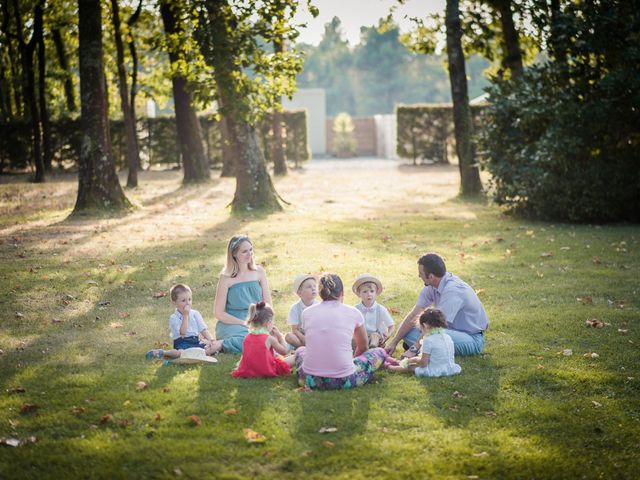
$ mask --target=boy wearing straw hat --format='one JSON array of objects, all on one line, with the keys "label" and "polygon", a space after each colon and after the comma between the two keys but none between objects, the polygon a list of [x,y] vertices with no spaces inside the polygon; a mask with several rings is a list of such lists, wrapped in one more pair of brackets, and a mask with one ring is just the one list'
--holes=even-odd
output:
[{"label": "boy wearing straw hat", "polygon": [[363,274],[356,279],[352,287],[352,291],[361,299],[361,302],[355,306],[364,316],[368,339],[369,344],[369,348],[382,347],[392,333],[394,329],[394,322],[388,310],[382,305],[376,302],[377,296],[382,292],[383,288],[380,280],[369,274]]},{"label": "boy wearing straw hat", "polygon": [[295,278],[293,284],[293,290],[298,296],[300,300],[291,306],[287,322],[291,327],[291,332],[285,335],[285,341],[295,348],[305,345],[304,326],[302,320],[302,313],[306,308],[319,303],[316,299],[317,293],[317,280],[316,276],[309,274],[298,274]]}]

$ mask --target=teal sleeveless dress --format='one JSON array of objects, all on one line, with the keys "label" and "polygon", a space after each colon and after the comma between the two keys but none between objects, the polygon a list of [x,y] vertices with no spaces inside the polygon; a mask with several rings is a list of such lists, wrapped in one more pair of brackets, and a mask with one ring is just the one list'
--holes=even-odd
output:
[{"label": "teal sleeveless dress", "polygon": [[[227,290],[227,299],[225,307],[225,312],[241,320],[247,320],[249,306],[262,300],[262,289],[258,280],[240,282],[233,285]],[[242,347],[244,339],[248,333],[248,329],[246,325],[232,324],[227,324],[221,321],[218,321],[215,328],[216,338],[223,341],[223,351],[229,353],[242,353]]]}]

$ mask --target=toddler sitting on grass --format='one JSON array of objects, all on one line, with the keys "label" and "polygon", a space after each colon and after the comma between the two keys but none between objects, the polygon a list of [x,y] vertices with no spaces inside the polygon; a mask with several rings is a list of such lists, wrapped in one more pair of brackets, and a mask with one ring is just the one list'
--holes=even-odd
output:
[{"label": "toddler sitting on grass", "polygon": [[352,287],[352,291],[361,299],[361,303],[354,306],[363,314],[368,340],[369,348],[382,347],[393,331],[394,329],[394,322],[388,310],[382,305],[376,302],[376,298],[383,291],[382,283],[375,277],[369,274],[363,274],[356,279]]},{"label": "toddler sitting on grass", "polygon": [[291,332],[285,335],[285,341],[295,349],[305,345],[305,335],[304,326],[302,320],[302,313],[307,307],[320,303],[316,300],[317,292],[317,280],[314,275],[306,274],[299,274],[294,278],[293,290],[298,296],[300,300],[291,306],[287,322],[291,327]]},{"label": "toddler sitting on grass", "polygon": [[170,350],[152,349],[146,353],[147,359],[164,358],[175,359],[181,357],[181,350],[197,347],[204,349],[207,356],[219,352],[222,348],[222,341],[213,339],[200,313],[192,308],[192,292],[189,286],[182,284],[175,284],[170,291],[171,302],[176,308],[175,312],[170,316],[169,323],[174,348]]},{"label": "toddler sitting on grass", "polygon": [[454,375],[461,372],[461,366],[455,363],[453,342],[451,338],[444,330],[447,325],[444,313],[437,309],[429,308],[419,316],[419,327],[422,333],[422,339],[417,342],[423,344],[417,356],[403,359],[398,366],[391,365],[387,367],[390,371],[415,373],[417,377],[437,377]]},{"label": "toddler sitting on grass", "polygon": [[248,321],[249,331],[243,342],[243,352],[238,367],[232,372],[232,376],[244,378],[263,377],[271,377],[289,375],[294,361],[293,354],[285,358],[276,357],[274,351],[282,355],[287,355],[288,347],[281,333],[273,323],[274,313],[271,306],[262,301],[249,307],[249,317]]}]

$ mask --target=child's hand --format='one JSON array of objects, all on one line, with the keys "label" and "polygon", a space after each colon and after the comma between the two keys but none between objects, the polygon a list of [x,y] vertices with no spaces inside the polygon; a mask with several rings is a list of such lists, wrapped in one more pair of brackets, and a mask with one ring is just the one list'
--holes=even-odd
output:
[{"label": "child's hand", "polygon": [[182,310],[181,312],[183,316],[188,316],[191,310],[191,306],[189,305],[185,305]]}]

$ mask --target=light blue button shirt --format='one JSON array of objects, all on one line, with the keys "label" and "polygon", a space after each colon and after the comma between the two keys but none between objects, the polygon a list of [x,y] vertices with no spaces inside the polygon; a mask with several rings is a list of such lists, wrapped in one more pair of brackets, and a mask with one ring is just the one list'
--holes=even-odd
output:
[{"label": "light blue button shirt", "polygon": [[441,280],[437,289],[431,286],[425,286],[421,291],[416,303],[418,307],[425,308],[432,305],[442,311],[445,315],[449,329],[475,334],[485,331],[488,327],[488,318],[483,306],[472,287],[453,274],[447,272]]}]

